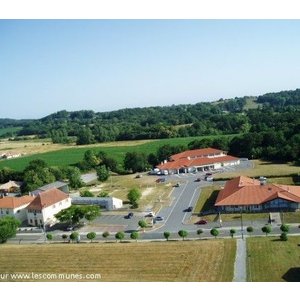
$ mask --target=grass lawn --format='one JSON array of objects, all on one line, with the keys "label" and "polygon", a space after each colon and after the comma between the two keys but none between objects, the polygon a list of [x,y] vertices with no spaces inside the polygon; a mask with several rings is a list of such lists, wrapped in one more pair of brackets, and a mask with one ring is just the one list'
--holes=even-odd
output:
[{"label": "grass lawn", "polygon": [[[158,148],[166,144],[173,145],[186,145],[194,140],[199,140],[205,138],[216,138],[220,136],[212,135],[214,136],[188,137],[156,140],[136,141],[124,141],[108,143],[104,143],[85,146],[81,146],[52,144],[51,142],[36,144],[38,143],[32,144],[32,142],[25,141],[21,142],[10,142],[2,143],[2,147],[9,147],[12,149],[18,149],[18,151],[27,153],[28,154],[32,154],[23,157],[9,160],[0,161],[0,167],[8,167],[17,170],[23,170],[32,159],[43,159],[51,166],[62,166],[71,165],[81,161],[85,152],[90,149],[94,149],[96,151],[102,151],[115,158],[120,165],[122,165],[126,152],[130,152],[134,151],[138,152],[142,152],[146,154],[155,153]],[[228,137],[232,137],[237,135],[225,135]],[[15,144],[17,147],[13,148]]]},{"label": "grass lawn", "polygon": [[215,184],[214,185],[205,187],[201,189],[201,192],[198,200],[194,210],[193,212],[196,213],[200,213],[200,212],[209,210],[214,208],[214,205],[217,197],[221,187]]},{"label": "grass lawn", "polygon": [[290,236],[286,242],[279,241],[277,237],[259,237],[247,238],[247,251],[248,255],[247,264],[248,281],[261,282],[295,281],[300,282],[300,248],[298,245],[300,242],[300,237]]},{"label": "grass lawn", "polygon": [[298,212],[287,212],[281,213],[281,219],[283,222],[284,223],[288,223],[286,224],[293,223],[300,223],[300,211],[296,211]]},{"label": "grass lawn", "polygon": [[224,281],[232,281],[236,246],[235,240],[227,239],[221,239],[207,241],[203,240],[199,241],[172,242],[132,243],[78,244],[20,245],[0,245],[0,265],[1,273],[31,272],[44,273],[101,274],[101,281],[125,281],[129,282],[148,281],[181,281],[192,282],[203,281],[207,282]]},{"label": "grass lawn", "polygon": [[[237,176],[242,175],[252,177],[267,176],[265,177],[271,176],[282,177],[280,176],[288,175],[300,172],[300,167],[289,164],[279,163],[267,162],[260,160],[252,160],[253,164],[254,167],[250,169],[239,170],[235,172],[222,173],[216,174],[213,176],[216,178],[233,178]],[[270,178],[271,182],[273,180],[275,184],[276,183],[276,178],[275,180]],[[278,180],[280,180],[283,182],[277,182],[278,183],[284,183],[282,178]]]},{"label": "grass lawn", "polygon": [[[131,175],[113,176],[106,182],[101,185],[101,189],[105,191],[109,192],[110,195],[123,200],[127,200],[127,195],[130,189],[136,187],[141,190],[142,196],[139,202],[139,206],[138,210],[144,211],[146,209],[151,209],[155,211],[159,209],[161,204],[164,205],[168,205],[171,200],[169,195],[172,190],[172,184],[156,183],[155,181],[157,177],[144,174],[142,178],[135,178],[135,175]],[[157,209],[153,208],[156,207]]]}]

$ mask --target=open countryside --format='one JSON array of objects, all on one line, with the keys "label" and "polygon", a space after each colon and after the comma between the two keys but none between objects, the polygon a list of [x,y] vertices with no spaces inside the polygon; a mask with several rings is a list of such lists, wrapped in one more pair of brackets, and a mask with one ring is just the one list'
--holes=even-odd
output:
[{"label": "open countryside", "polygon": [[[0,29],[4,39],[1,45],[1,82],[0,97],[3,108],[0,113],[0,281],[193,282],[300,282],[300,93],[299,82],[300,20],[123,20],[0,20]],[[144,289],[142,293],[133,289],[128,293],[113,288],[108,296],[173,299],[172,288],[166,289],[170,294],[165,296],[155,289]],[[75,278],[29,278],[21,274],[74,274]],[[214,285],[206,296],[199,286],[195,297],[220,298]],[[247,296],[247,292],[231,289],[230,298]],[[36,298],[45,296],[32,289],[28,295]],[[269,288],[267,298],[274,298]],[[52,298],[61,291],[49,293]]]},{"label": "open countryside", "polygon": [[[94,150],[98,151],[100,150],[110,155],[121,165],[122,165],[125,154],[131,151],[142,152],[146,154],[155,153],[158,148],[164,145],[186,145],[190,142],[196,139],[200,140],[208,138],[209,139],[217,138],[219,136],[213,136],[208,136],[164,139],[153,141],[146,140],[138,141],[125,141],[104,143],[87,146],[69,146],[58,144],[54,144],[41,141],[33,142],[15,142],[3,143],[3,148],[9,148],[10,150],[26,151],[27,147],[31,149],[31,155],[27,155],[23,157],[9,160],[0,161],[0,167],[8,167],[19,171],[24,169],[32,159],[41,159],[48,163],[51,166],[65,166],[75,164],[82,160],[84,153],[88,150]],[[225,135],[224,138],[230,138],[236,135]]]}]

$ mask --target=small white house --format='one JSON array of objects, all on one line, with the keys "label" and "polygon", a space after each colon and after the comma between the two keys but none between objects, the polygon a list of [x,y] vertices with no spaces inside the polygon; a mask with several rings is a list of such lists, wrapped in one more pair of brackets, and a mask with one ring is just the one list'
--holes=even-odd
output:
[{"label": "small white house", "polygon": [[54,225],[57,221],[54,215],[62,210],[67,208],[71,206],[71,199],[68,194],[65,193],[58,189],[54,188],[46,191],[40,192],[28,206],[27,209],[27,214],[28,224],[34,226],[50,226]]},{"label": "small white house", "polygon": [[21,197],[6,197],[0,198],[0,218],[3,217],[8,216],[12,216],[18,219],[22,222],[26,220],[27,218],[27,213],[26,209],[29,204],[33,201],[34,197],[32,196],[23,196]]}]

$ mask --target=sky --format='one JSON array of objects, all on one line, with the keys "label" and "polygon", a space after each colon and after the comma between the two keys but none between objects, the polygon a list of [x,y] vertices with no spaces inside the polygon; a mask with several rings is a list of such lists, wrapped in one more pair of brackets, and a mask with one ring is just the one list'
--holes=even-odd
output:
[{"label": "sky", "polygon": [[299,76],[300,72],[300,20],[0,20],[0,103],[5,104],[0,111],[0,118],[40,118],[60,110],[72,111],[85,109],[100,112],[124,108],[193,103],[250,95],[258,95],[270,92],[300,88]]}]

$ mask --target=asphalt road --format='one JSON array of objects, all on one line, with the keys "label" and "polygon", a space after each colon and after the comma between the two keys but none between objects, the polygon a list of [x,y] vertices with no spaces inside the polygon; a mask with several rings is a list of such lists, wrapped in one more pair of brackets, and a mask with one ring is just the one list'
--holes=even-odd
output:
[{"label": "asphalt road", "polygon": [[[167,231],[171,233],[171,238],[178,238],[178,231],[183,229],[189,232],[189,238],[198,238],[196,232],[200,227],[204,232],[200,236],[206,238],[211,237],[210,232],[211,228],[217,227],[220,232],[220,237],[228,237],[230,229],[235,228],[237,237],[242,235],[240,221],[222,222],[222,229],[219,222],[210,222],[205,225],[188,224],[187,222],[193,213],[184,211],[190,206],[195,207],[197,201],[203,187],[214,184],[203,180],[198,182],[194,181],[199,177],[203,178],[205,174],[184,174],[168,176],[164,177],[166,181],[179,182],[179,187],[174,187],[171,196],[172,202],[169,207],[164,207],[156,214],[163,217],[164,221],[156,223],[153,229],[144,233],[140,233],[140,239],[163,239],[163,232]],[[97,225],[85,227],[79,230],[82,240],[85,240],[86,232],[94,231],[98,233],[96,240],[102,239],[101,232],[106,231],[112,232],[108,240],[114,239],[114,232],[120,231],[124,231],[128,239],[131,232],[138,229],[138,221],[144,218],[145,213],[135,213],[131,219],[123,218],[127,213],[121,214],[105,213],[93,223]],[[45,239],[45,235],[40,233],[23,233],[10,240],[11,243],[43,242]],[[246,227],[251,226],[255,229],[252,235],[264,235],[260,228],[265,225],[268,220],[257,220],[253,222],[249,221],[243,221],[244,230],[242,234],[246,234]],[[51,231],[55,241],[62,240],[61,234],[70,234],[70,232],[64,232],[59,230]],[[299,225],[293,225],[290,229],[291,234],[300,233]],[[273,224],[273,234],[280,234],[280,224]],[[251,167],[247,161],[238,168],[247,168]]]}]

